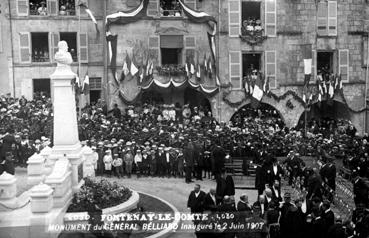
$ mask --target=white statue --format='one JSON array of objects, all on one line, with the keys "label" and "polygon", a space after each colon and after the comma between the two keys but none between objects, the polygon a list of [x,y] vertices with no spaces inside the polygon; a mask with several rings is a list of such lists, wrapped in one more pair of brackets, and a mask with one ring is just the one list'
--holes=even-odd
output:
[{"label": "white statue", "polygon": [[57,63],[57,67],[62,66],[70,66],[70,65],[73,61],[71,54],[68,51],[68,45],[66,41],[60,41],[58,44],[58,50],[55,55],[55,60]]}]

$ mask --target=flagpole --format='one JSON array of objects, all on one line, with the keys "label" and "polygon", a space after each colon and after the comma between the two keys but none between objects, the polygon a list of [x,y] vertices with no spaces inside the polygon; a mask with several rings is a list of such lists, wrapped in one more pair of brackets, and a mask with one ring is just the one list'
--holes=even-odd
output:
[{"label": "flagpole", "polygon": [[367,130],[367,98],[368,94],[367,96],[368,87],[367,82],[368,84],[368,79],[369,71],[368,73],[369,67],[369,35],[368,33],[367,46],[367,56],[366,69],[365,86],[365,98],[364,103],[365,107],[364,120],[364,132],[368,131]]},{"label": "flagpole", "polygon": [[[78,71],[80,75],[81,73],[81,49],[80,45],[81,38],[80,40],[81,26],[81,7],[79,3],[78,5],[79,9],[78,24],[78,40],[79,38],[78,45]],[[81,99],[80,95],[78,95],[78,99],[79,115],[78,119],[79,118],[81,117],[81,110],[82,112],[81,105]],[[79,79],[80,81],[80,76]]]},{"label": "flagpole", "polygon": [[[216,79],[215,77],[216,83],[218,86],[218,99],[217,97],[218,102],[217,104],[218,108],[219,122],[220,123],[222,118],[221,117],[221,84],[220,80],[218,76],[219,72],[219,68],[220,48],[220,26],[219,26],[221,18],[221,0],[218,0],[218,23],[216,24],[217,28],[218,39],[217,50],[217,56],[215,60],[216,60],[217,65],[216,74]],[[219,84],[218,84],[217,79],[219,79]],[[214,38],[214,42],[216,40],[215,36]]]}]

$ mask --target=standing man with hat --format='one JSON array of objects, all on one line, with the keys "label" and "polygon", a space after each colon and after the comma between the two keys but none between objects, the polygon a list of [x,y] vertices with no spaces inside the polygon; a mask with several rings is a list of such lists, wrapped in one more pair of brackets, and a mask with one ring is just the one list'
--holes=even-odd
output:
[{"label": "standing man with hat", "polygon": [[[129,146],[126,148],[126,152],[124,156],[125,169],[127,171],[125,171],[128,176],[128,178],[131,178],[132,170],[133,163],[134,159],[133,155],[131,151],[131,148]],[[131,144],[129,143],[127,142],[127,144]]]}]

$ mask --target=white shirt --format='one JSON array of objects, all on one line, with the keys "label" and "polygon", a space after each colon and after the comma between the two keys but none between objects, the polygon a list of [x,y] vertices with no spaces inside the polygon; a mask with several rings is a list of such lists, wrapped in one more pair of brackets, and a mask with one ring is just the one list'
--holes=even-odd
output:
[{"label": "white shirt", "polygon": [[142,155],[140,154],[136,154],[134,158],[135,163],[140,162],[142,162]]},{"label": "white shirt", "polygon": [[170,154],[168,153],[166,153],[166,160],[168,164],[170,161]]},{"label": "white shirt", "polygon": [[195,191],[195,197],[197,198],[199,196],[200,192],[201,191],[197,192],[197,194]]},{"label": "white shirt", "polygon": [[216,200],[214,195],[210,194],[210,196],[216,205]]},{"label": "white shirt", "polygon": [[306,201],[305,199],[302,203],[301,209],[303,213],[306,213],[307,211],[307,206]]},{"label": "white shirt", "polygon": [[273,165],[273,171],[275,175],[277,174],[278,170],[278,169],[277,165]]}]

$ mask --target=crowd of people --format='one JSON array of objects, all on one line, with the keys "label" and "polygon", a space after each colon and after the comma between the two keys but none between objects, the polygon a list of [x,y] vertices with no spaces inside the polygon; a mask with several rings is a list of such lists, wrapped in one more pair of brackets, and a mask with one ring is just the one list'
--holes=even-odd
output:
[{"label": "crowd of people", "polygon": [[[295,227],[299,233],[309,226],[318,225],[319,229],[308,229],[303,235],[319,231],[320,236],[328,234],[332,225],[331,215],[325,219],[332,197],[321,188],[322,181],[334,191],[336,170],[333,158],[343,159],[345,164],[352,169],[356,206],[364,215],[368,206],[367,192],[362,192],[365,185],[363,178],[368,176],[368,136],[358,137],[355,129],[349,121],[341,120],[312,120],[304,131],[304,126],[300,125],[291,129],[287,128],[276,110],[263,106],[257,109],[245,107],[235,114],[229,123],[216,122],[209,109],[201,106],[152,104],[145,103],[127,107],[124,112],[115,105],[111,111],[103,100],[99,100],[96,104],[87,106],[80,111],[78,129],[82,144],[90,146],[94,152],[94,164],[97,175],[106,176],[131,177],[133,173],[138,176],[184,177],[187,183],[206,178],[213,179],[217,182],[217,189],[210,192],[215,198],[215,205],[212,209],[223,211],[222,206],[238,208],[234,205],[234,184],[231,176],[224,177],[225,162],[237,157],[244,159],[243,171],[246,175],[248,160],[258,165],[255,184],[258,191],[258,203],[247,207],[248,213],[255,220],[255,214],[261,214],[260,219],[266,219],[269,230],[276,237],[289,237],[292,233],[284,224],[300,221]],[[0,132],[1,136],[0,153],[0,172],[5,171],[14,174],[14,164],[24,165],[29,156],[52,144],[52,106],[50,98],[42,94],[37,94],[31,102],[25,98],[15,99],[9,95],[0,97]],[[281,178],[288,176],[288,183],[299,190],[301,196],[292,203],[287,192],[283,195],[281,189]],[[306,155],[316,157],[322,164],[321,168],[308,168],[300,157]],[[334,222],[335,229],[341,229],[345,224]],[[269,210],[276,211],[279,215],[268,215]],[[363,222],[363,216],[358,219],[357,215],[352,218]],[[240,203],[247,201],[247,197],[243,196]],[[282,162],[279,157],[287,158]],[[206,210],[206,206],[200,209]]]}]

